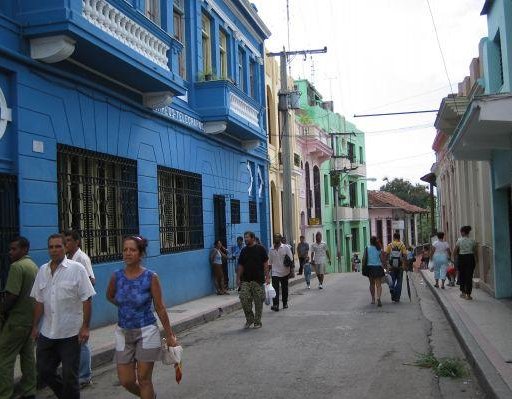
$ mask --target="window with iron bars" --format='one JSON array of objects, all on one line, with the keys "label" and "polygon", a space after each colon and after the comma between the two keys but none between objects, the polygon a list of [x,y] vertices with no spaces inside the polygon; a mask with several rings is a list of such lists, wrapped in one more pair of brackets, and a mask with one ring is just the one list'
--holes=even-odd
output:
[{"label": "window with iron bars", "polygon": [[249,203],[249,223],[257,223],[257,205],[256,201],[252,200],[250,200]]},{"label": "window with iron bars", "polygon": [[4,289],[7,278],[10,263],[9,254],[9,248],[10,240],[19,235],[18,205],[19,203],[18,199],[17,176],[0,173],[0,259],[0,292]]},{"label": "window with iron bars", "polygon": [[184,251],[204,248],[203,229],[202,184],[202,179],[201,175],[170,168],[158,166],[158,180],[160,223],[160,239],[161,253],[167,253]]},{"label": "window with iron bars", "polygon": [[106,262],[122,259],[123,237],[139,234],[138,204],[137,161],[59,144],[57,160],[59,200],[59,228],[62,232],[67,229],[77,230],[82,235],[82,248],[90,257],[93,263]]},{"label": "window with iron bars", "polygon": [[233,199],[232,198],[230,202],[231,214],[231,224],[240,224],[241,222],[240,200]]}]

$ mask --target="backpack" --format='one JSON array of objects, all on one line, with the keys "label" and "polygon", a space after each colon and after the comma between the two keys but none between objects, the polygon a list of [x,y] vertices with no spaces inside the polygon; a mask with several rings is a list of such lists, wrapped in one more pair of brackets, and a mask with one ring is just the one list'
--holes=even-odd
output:
[{"label": "backpack", "polygon": [[389,259],[389,263],[392,268],[398,268],[402,266],[402,258],[401,251],[399,246],[393,246],[392,245]]}]

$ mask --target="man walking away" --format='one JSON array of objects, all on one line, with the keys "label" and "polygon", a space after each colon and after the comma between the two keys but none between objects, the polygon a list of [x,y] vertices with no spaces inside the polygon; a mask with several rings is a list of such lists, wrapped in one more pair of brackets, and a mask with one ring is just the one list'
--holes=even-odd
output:
[{"label": "man walking away", "polygon": [[38,269],[35,264],[28,255],[30,242],[24,237],[19,237],[10,242],[9,253],[10,259],[12,263],[9,270],[5,290],[6,294],[5,300],[0,307],[0,312],[5,322],[0,332],[0,399],[9,399],[13,396],[14,378],[14,368],[17,355],[20,354],[20,364],[22,376],[19,385],[19,390],[22,398],[35,398],[36,388],[36,373],[34,353],[34,343],[31,337],[32,320],[34,305],[34,301],[30,294]]},{"label": "man walking away", "polygon": [[[81,238],[79,233],[73,230],[69,230],[64,233],[66,241],[65,245],[68,258],[81,264],[86,270],[92,285],[95,286],[95,278],[91,261],[88,255],[82,251],[80,247],[81,243]],[[79,376],[80,387],[83,388],[92,385],[91,352],[87,341],[81,345]]]},{"label": "man walking away", "polygon": [[311,248],[311,259],[315,269],[319,283],[318,289],[323,289],[323,284],[326,267],[326,262],[328,258],[329,264],[331,261],[329,251],[326,243],[322,241],[322,236],[321,232],[317,232],[315,238],[316,242],[312,244]]},{"label": "man walking away", "polygon": [[305,241],[305,237],[301,235],[299,244],[297,246],[297,251],[299,262],[299,269],[298,273],[300,276],[303,272],[304,265],[306,257],[308,257],[309,251],[309,244]]},{"label": "man walking away", "polygon": [[392,278],[392,283],[390,290],[392,301],[398,303],[400,300],[402,287],[403,273],[407,258],[407,249],[404,243],[400,241],[400,233],[394,233],[392,243],[388,244],[386,251],[386,256],[390,269],[390,274]]},{"label": "man walking away", "polygon": [[[58,399],[75,399],[80,398],[79,380],[80,345],[89,339],[89,326],[91,315],[91,299],[95,292],[85,269],[80,263],[67,259],[65,255],[65,237],[61,234],[53,234],[48,239],[48,249],[51,260],[39,269],[30,295],[36,300],[33,320],[32,337],[37,340],[37,370],[40,378],[51,388]],[[62,376],[56,372],[60,363],[62,363]]]},{"label": "man walking away", "polygon": [[288,308],[288,280],[290,273],[290,267],[285,265],[285,258],[287,255],[291,261],[294,258],[288,245],[282,243],[282,238],[280,234],[275,234],[273,238],[273,246],[269,252],[269,264],[271,268],[272,278],[272,285],[276,292],[276,295],[273,299],[273,306],[270,308],[275,311],[279,311],[279,290],[281,285],[282,297],[283,309]]},{"label": "man walking away", "polygon": [[[246,246],[241,250],[237,272],[237,282],[240,292],[239,297],[246,318],[246,322],[244,328],[249,329],[254,323],[254,328],[262,328],[262,323],[261,321],[264,297],[264,289],[263,284],[269,284],[270,282],[267,253],[264,247],[255,242],[256,237],[253,232],[249,231],[244,234],[244,238]],[[254,313],[253,310],[253,301],[254,303]]]}]

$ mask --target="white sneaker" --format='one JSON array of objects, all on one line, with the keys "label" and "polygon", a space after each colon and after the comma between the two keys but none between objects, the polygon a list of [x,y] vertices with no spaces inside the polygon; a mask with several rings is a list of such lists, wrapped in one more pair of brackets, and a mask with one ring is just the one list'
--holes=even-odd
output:
[{"label": "white sneaker", "polygon": [[307,285],[307,289],[310,289],[310,285],[308,283]]},{"label": "white sneaker", "polygon": [[323,285],[321,284],[319,284],[318,288],[321,289],[323,289]]}]

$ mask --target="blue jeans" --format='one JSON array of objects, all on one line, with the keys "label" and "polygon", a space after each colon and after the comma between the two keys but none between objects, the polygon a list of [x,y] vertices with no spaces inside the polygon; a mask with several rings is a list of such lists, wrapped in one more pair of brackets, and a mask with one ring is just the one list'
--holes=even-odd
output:
[{"label": "blue jeans", "polygon": [[79,383],[89,382],[92,376],[91,363],[91,354],[90,349],[87,343],[81,345],[80,357],[79,378]]},{"label": "blue jeans", "polygon": [[390,273],[392,280],[392,286],[390,287],[390,291],[392,300],[397,302],[400,300],[402,288],[403,274],[403,269],[401,268],[391,268]]},{"label": "blue jeans", "polygon": [[312,271],[312,268],[310,263],[306,263],[308,264],[304,264],[304,274],[306,283],[309,287],[310,283]]}]

